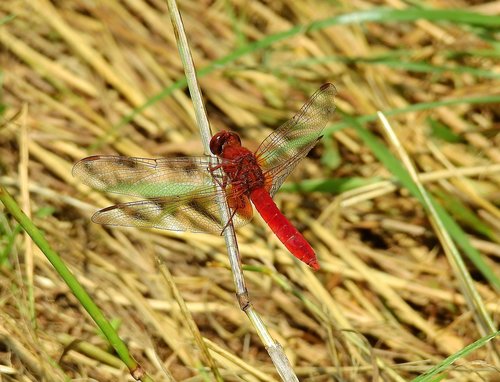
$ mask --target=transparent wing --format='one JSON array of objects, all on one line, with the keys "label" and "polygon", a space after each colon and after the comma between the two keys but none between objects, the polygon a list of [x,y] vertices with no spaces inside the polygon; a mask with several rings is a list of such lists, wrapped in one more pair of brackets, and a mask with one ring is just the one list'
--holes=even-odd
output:
[{"label": "transparent wing", "polygon": [[210,170],[210,160],[206,157],[165,158],[157,159],[125,157],[119,156],[91,156],[78,161],[73,168],[73,175],[92,188],[102,191],[147,198],[151,198],[167,196],[174,196],[202,189],[208,191],[207,186],[213,186],[213,180]]},{"label": "transparent wing", "polygon": [[[118,204],[99,211],[91,219],[97,224],[158,228],[177,231],[208,232],[221,232],[225,223],[221,221],[217,199],[222,192],[214,185],[209,157],[201,157],[149,159],[145,158],[133,158],[117,156],[92,156],[81,160],[73,167],[73,174],[86,184],[98,190],[146,198],[146,200]],[[236,227],[247,223],[252,218],[252,208],[248,198],[244,195],[234,193],[228,182],[225,194],[230,204],[231,213],[234,212],[233,223]]]},{"label": "transparent wing", "polygon": [[[216,191],[201,196],[195,195],[185,195],[177,197],[173,196],[119,204],[100,210],[93,215],[92,221],[99,224],[148,228],[156,228],[177,231],[206,232],[222,232],[226,223],[221,221],[219,208],[216,201]],[[242,195],[240,201],[245,205],[240,205],[232,219],[233,225],[239,227],[249,222],[252,216],[252,208],[250,202],[246,196]]]},{"label": "transparent wing", "polygon": [[327,83],[314,93],[306,103],[294,117],[282,125],[272,133],[264,140],[255,153],[258,160],[263,169],[266,176],[272,183],[269,191],[271,195],[274,195],[289,174],[296,166],[301,159],[304,158],[321,137],[321,132],[335,111],[334,97],[337,92],[333,84]]},{"label": "transparent wing", "polygon": [[270,195],[273,197],[279,189],[283,183],[290,173],[294,170],[297,165],[308,153],[316,144],[320,140],[320,136],[316,140],[303,147],[301,151],[297,152],[296,155],[292,156],[289,160],[289,162],[281,162],[274,167],[269,170],[264,172],[265,179],[269,179],[272,181],[266,181],[266,184],[271,183],[269,190]]}]

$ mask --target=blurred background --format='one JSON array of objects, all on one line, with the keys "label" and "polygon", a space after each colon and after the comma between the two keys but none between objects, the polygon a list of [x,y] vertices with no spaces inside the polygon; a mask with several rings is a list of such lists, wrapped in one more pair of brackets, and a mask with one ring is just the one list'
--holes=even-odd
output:
[{"label": "blurred background", "polygon": [[[301,381],[409,381],[498,327],[500,276],[500,82],[498,32],[500,5],[499,1],[223,1],[179,1],[212,130],[235,130],[252,150],[273,130],[292,116],[312,93],[325,82],[335,83],[337,112],[319,143],[288,179],[274,199],[283,212],[305,236],[318,253],[321,270],[315,273],[292,258],[258,215],[237,233],[251,299],[274,337],[281,343]],[[215,235],[98,226],[89,220],[97,209],[131,199],[92,191],[70,175],[73,164],[87,155],[112,154],[150,158],[201,155],[203,150],[166,5],[162,0],[91,1],[12,0],[0,2],[1,80],[0,183],[7,188],[115,326],[132,354],[155,380],[208,380],[212,379],[180,311],[156,265],[157,256],[167,265],[225,381],[280,380],[265,350],[236,301],[223,238]],[[0,205],[0,377],[4,381],[132,380],[96,326],[37,247],[29,241],[16,221]],[[383,111],[421,175],[426,190],[441,204],[447,229],[457,243],[470,277],[460,274],[444,249],[424,207],[405,186],[407,180],[375,117],[377,109]],[[442,374],[443,381],[498,381],[498,350],[493,342],[465,356]],[[480,314],[474,311],[463,285],[476,291]]]}]

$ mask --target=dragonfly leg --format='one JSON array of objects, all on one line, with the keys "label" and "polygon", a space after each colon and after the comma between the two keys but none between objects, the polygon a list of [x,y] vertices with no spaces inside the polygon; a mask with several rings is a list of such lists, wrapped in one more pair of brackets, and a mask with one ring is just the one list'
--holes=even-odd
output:
[{"label": "dragonfly leg", "polygon": [[248,199],[241,190],[237,188],[233,188],[233,184],[228,187],[232,189],[228,193],[227,200],[228,206],[231,210],[231,214],[228,220],[222,230],[221,235],[223,234],[225,230],[233,220],[233,219],[237,212],[238,214],[244,217],[248,215],[251,217],[251,207],[250,203]]},{"label": "dragonfly leg", "polygon": [[[224,174],[221,175],[214,173],[221,168],[223,167],[220,164],[215,166],[209,165],[208,169],[211,174],[211,175],[214,180],[221,188],[225,189],[227,184],[227,176]],[[222,182],[221,180],[222,177]]]},{"label": "dragonfly leg", "polygon": [[237,167],[235,174],[233,178],[235,179],[239,179],[240,178],[241,170],[242,172],[242,168],[241,161]]},{"label": "dragonfly leg", "polygon": [[208,170],[209,168],[209,170],[212,174],[219,169],[222,168],[222,164],[220,164],[214,165],[216,166],[210,164]]},{"label": "dragonfly leg", "polygon": [[235,208],[233,209],[232,210],[231,215],[223,228],[221,232],[221,236],[222,236],[224,232],[229,225],[232,221],[237,211],[237,209]]}]

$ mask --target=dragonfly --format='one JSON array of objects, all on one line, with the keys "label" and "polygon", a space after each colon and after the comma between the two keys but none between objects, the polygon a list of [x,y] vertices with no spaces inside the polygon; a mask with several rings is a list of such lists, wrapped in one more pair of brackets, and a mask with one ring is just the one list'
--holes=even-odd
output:
[{"label": "dragonfly", "polygon": [[163,229],[175,231],[181,231],[222,233],[229,222],[222,219],[218,200],[225,197],[230,213],[230,222],[236,228],[248,223],[253,217],[253,205],[277,237],[294,256],[315,270],[320,268],[315,252],[305,238],[281,212],[272,199],[286,178],[322,137],[321,133],[335,111],[334,98],[337,90],[333,84],[327,82],[318,89],[295,115],[265,138],[255,152],[244,147],[238,134],[228,131],[221,131],[214,135],[210,142],[210,151],[218,158],[208,156],[164,158],[155,159],[109,155],[97,155],[84,158],[77,162],[73,168],[73,174],[85,184],[97,190],[136,197],[140,200],[117,204],[97,211],[92,217],[92,222],[104,225]]}]

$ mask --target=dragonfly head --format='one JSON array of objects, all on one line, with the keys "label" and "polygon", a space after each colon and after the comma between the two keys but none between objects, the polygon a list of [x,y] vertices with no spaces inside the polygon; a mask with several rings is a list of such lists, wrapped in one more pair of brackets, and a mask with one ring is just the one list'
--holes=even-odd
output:
[{"label": "dragonfly head", "polygon": [[223,155],[224,149],[230,146],[241,146],[241,141],[239,136],[235,133],[227,131],[222,131],[212,136],[210,143],[210,149],[213,154],[219,156]]}]

